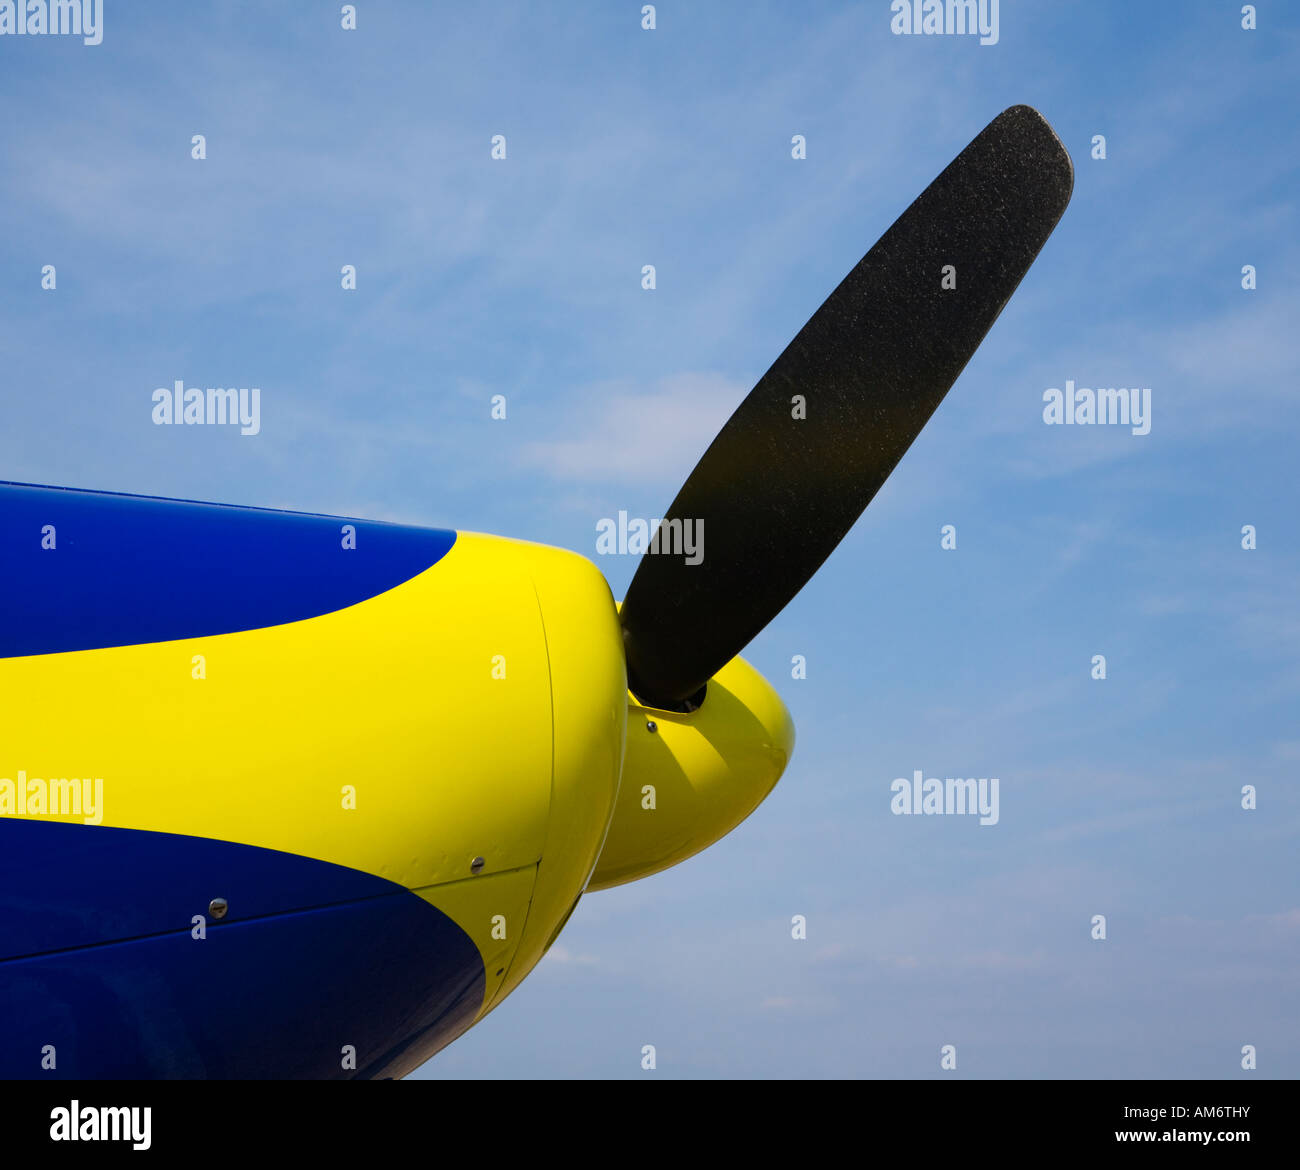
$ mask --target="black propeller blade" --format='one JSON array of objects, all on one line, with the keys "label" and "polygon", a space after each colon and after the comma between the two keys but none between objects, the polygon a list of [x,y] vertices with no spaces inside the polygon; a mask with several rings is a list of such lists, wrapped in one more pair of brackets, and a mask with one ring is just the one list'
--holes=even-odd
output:
[{"label": "black propeller blade", "polygon": [[[839,543],[908,449],[997,318],[1058,221],[1072,194],[1073,170],[1069,155],[1044,118],[1029,106],[1015,106],[996,117],[910,206],[831,294],[749,394],[712,443],[666,513],[659,541],[666,545],[672,520],[703,521],[701,563],[659,550],[642,557],[621,609],[631,691],[646,704],[668,708],[684,705],[792,599]],[[951,264],[956,287],[943,288],[943,273]]]}]

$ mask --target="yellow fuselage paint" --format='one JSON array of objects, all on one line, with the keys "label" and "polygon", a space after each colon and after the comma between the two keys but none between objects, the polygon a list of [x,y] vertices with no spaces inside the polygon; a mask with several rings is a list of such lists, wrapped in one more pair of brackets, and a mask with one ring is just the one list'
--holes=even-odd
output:
[{"label": "yellow fuselage paint", "polygon": [[596,863],[618,792],[627,713],[625,668],[616,610],[603,577],[589,561],[560,549],[462,533],[446,556],[427,571],[367,601],[305,621],[209,637],[0,660],[0,776],[102,778],[102,825],[212,838],[281,850],[370,872],[412,889],[456,921],[480,948],[488,980],[480,1015],[534,967],[582,891]]}]

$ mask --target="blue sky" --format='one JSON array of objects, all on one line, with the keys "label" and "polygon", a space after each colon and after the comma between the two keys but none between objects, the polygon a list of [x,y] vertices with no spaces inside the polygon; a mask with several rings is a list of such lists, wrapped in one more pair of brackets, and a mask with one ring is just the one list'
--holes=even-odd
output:
[{"label": "blue sky", "polygon": [[[1024,101],[1045,113],[1075,159],[1075,194],[1060,226],[970,366],[867,513],[821,572],[746,652],[786,697],[800,734],[793,763],[767,803],[719,845],[670,872],[583,900],[553,952],[513,996],[419,1076],[1292,1077],[1300,1075],[1295,973],[1300,965],[1300,655],[1296,294],[1300,14],[1262,3],[1258,31],[1242,31],[1238,3],[1001,3],[999,40],[890,34],[890,4],[658,4],[656,30],[642,31],[638,3],[445,5],[361,3],[357,31],[340,30],[337,4],[107,4],[101,46],[60,38],[0,38],[3,405],[0,464],[7,479],[339,513],[527,537],[595,555],[596,521],[610,515],[659,516],[721,423],[843,275],[946,163],[1001,109]],[[151,392],[175,381],[262,388],[262,433],[152,426]],[[913,773],[1001,778],[1001,822],[890,815],[890,781]],[[1152,387],[1151,432],[1043,425],[1042,391],[1065,383]],[[598,557],[617,597],[630,579],[634,558]],[[942,1044],[958,1046],[957,1071],[940,1072]],[[1259,1070],[1240,1070],[1242,1045],[1257,1045]],[[1258,786],[1258,809],[1240,809],[1241,785]],[[1108,916],[1107,941],[1089,938],[1094,913]],[[808,940],[790,939],[793,914],[807,916]],[[957,526],[958,549],[940,550],[943,524]],[[643,1044],[657,1046],[656,1072],[640,1069]],[[44,264],[57,266],[57,291],[40,290]],[[338,270],[350,262],[359,287],[343,293]],[[490,159],[491,135],[506,135],[507,159]],[[1257,265],[1258,289],[1241,289],[1242,265]],[[490,419],[492,395],[506,395],[508,419]],[[790,679],[792,655],[807,657],[808,679]],[[1092,655],[1107,655],[1108,678],[1090,678]],[[806,135],[807,159],[790,158],[791,135]],[[1092,135],[1106,135],[1107,159],[1090,158]]]}]

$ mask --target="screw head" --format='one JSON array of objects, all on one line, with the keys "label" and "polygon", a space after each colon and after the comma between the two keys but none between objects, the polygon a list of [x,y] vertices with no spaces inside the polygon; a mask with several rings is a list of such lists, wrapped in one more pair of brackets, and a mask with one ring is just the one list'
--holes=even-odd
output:
[{"label": "screw head", "polygon": [[477,875],[482,871],[485,865],[485,860],[481,855],[473,859],[470,866],[471,873]]},{"label": "screw head", "polygon": [[229,907],[226,899],[218,897],[211,900],[208,908],[210,917],[218,920],[222,919],[227,915]]},{"label": "screw head", "polygon": [[646,724],[647,730],[651,733],[657,733],[657,723],[653,721],[648,720]]}]

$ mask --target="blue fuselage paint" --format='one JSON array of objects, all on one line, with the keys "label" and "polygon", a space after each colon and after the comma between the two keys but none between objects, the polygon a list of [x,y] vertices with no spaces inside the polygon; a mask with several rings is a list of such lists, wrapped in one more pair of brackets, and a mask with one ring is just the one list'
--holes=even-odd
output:
[{"label": "blue fuselage paint", "polygon": [[444,557],[456,540],[453,531],[262,509],[0,482],[0,658],[168,641],[243,631],[308,619],[364,601],[411,579]]},{"label": "blue fuselage paint", "polygon": [[[314,859],[245,845],[146,831],[0,817],[0,1069],[0,1078],[344,1078],[377,1076],[411,1052],[430,1055],[465,1029],[481,1006],[486,977],[477,946],[452,920],[415,894],[381,877]],[[224,898],[230,910],[219,922],[208,911],[212,899]]]}]

